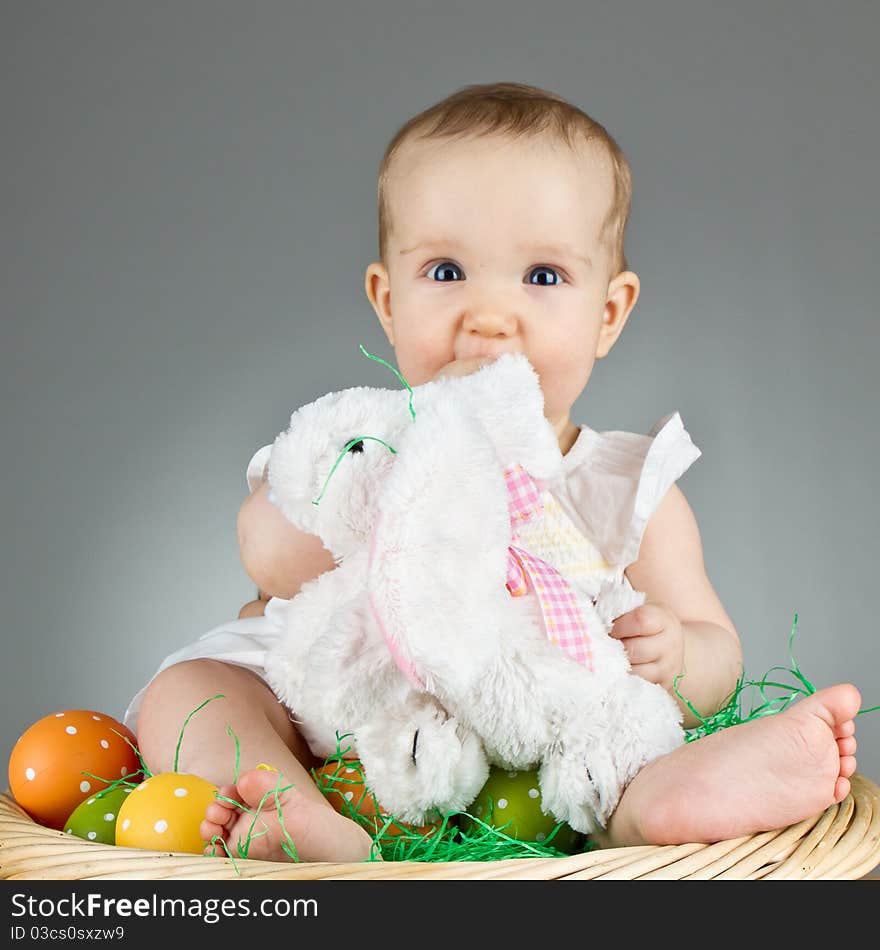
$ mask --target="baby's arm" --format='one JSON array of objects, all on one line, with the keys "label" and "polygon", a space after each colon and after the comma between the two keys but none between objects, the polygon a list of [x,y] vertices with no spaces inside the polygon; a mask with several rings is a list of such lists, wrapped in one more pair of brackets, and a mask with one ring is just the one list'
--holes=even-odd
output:
[{"label": "baby's arm", "polygon": [[[622,640],[636,673],[669,689],[678,672],[685,671],[675,687],[704,717],[716,712],[733,691],[742,670],[742,655],[739,636],[706,574],[699,531],[693,512],[680,489],[672,486],[647,526],[636,562],[625,571],[634,589],[646,593],[646,603],[616,620],[611,634]],[[685,727],[697,725],[699,721],[676,695],[685,714]]]},{"label": "baby's arm", "polygon": [[239,512],[237,524],[241,561],[248,575],[257,585],[262,600],[271,597],[289,598],[296,594],[304,583],[335,567],[334,559],[316,536],[301,532],[288,521],[277,507],[268,500],[269,482],[263,482],[243,503]]},{"label": "baby's arm", "polygon": [[237,619],[241,619],[264,615],[266,604],[271,597],[265,591],[258,590],[256,599],[250,601],[244,604],[240,610]]}]

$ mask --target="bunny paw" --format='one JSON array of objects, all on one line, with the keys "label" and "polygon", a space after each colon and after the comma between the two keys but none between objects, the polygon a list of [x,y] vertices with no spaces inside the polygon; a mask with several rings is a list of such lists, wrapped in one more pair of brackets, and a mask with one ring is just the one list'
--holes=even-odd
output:
[{"label": "bunny paw", "polygon": [[611,754],[598,746],[576,749],[559,747],[546,755],[539,771],[539,778],[543,808],[558,820],[567,822],[576,831],[589,834],[604,826],[614,809],[622,791]]}]

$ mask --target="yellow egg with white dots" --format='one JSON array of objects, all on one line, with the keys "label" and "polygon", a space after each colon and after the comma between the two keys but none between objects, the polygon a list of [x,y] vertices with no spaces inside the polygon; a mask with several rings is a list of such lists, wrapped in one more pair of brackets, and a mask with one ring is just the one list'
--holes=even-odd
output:
[{"label": "yellow egg with white dots", "polygon": [[183,852],[201,854],[205,846],[199,830],[208,805],[214,801],[217,787],[203,778],[189,773],[171,772],[153,775],[134,789],[120,807],[117,818],[115,843],[121,846],[163,851]]}]

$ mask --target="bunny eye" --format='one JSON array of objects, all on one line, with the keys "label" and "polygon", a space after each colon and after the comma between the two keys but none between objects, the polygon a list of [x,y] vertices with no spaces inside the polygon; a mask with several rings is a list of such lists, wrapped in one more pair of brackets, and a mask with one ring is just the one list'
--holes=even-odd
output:
[{"label": "bunny eye", "polygon": [[332,467],[326,479],[318,497],[312,501],[313,506],[318,506],[334,473],[342,461],[345,455],[351,452],[364,452],[363,441],[369,440],[378,442],[386,447],[392,455],[396,455],[396,450],[390,445],[379,438],[374,436],[366,435],[362,437],[355,437],[349,440],[343,448]]}]

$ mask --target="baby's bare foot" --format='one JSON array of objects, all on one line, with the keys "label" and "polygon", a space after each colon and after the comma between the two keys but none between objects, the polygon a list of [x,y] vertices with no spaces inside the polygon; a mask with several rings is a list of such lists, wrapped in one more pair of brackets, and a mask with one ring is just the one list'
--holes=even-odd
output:
[{"label": "baby's bare foot", "polygon": [[628,787],[600,843],[608,847],[648,843],[656,845],[718,841],[785,827],[812,816],[845,798],[850,789],[849,778],[856,770],[854,717],[862,700],[857,689],[849,684],[840,684],[812,694],[782,712],[730,727],[689,743],[647,765]]},{"label": "baby's bare foot", "polygon": [[[371,856],[372,840],[366,832],[352,821],[339,814],[328,804],[313,800],[294,787],[287,788],[288,783],[276,771],[250,770],[240,776],[237,785],[220,787],[219,798],[208,806],[200,831],[206,843],[218,836],[225,841],[233,857],[239,857],[238,844],[247,845],[247,858],[276,861],[316,861],[353,862],[365,860]],[[206,853],[226,854],[221,844],[206,848]],[[246,806],[249,811],[225,802],[224,797]],[[279,819],[276,792],[283,820]]]}]

